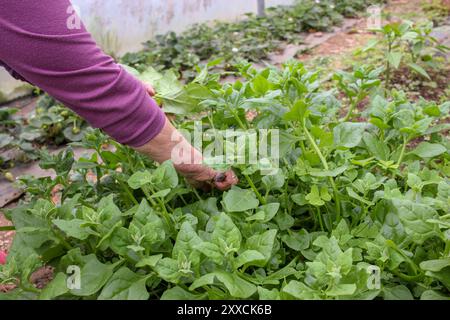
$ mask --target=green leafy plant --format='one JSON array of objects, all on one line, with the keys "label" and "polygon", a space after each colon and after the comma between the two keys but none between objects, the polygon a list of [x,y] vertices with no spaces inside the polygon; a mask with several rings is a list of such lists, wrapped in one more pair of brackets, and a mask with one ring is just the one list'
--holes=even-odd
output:
[{"label": "green leafy plant", "polygon": [[401,23],[397,22],[388,24],[376,31],[382,35],[382,39],[372,41],[362,51],[374,50],[379,43],[385,55],[383,61],[385,61],[385,88],[389,90],[391,87],[392,76],[394,71],[399,69],[404,65],[411,71],[431,81],[431,79],[426,69],[432,68],[436,69],[439,65],[436,53],[446,53],[450,48],[440,45],[436,39],[430,35],[433,26],[430,22],[418,24],[408,21]]},{"label": "green leafy plant", "polygon": [[[176,87],[189,97],[197,97],[201,111],[195,118],[206,129],[222,130],[231,129],[279,129],[279,169],[271,175],[264,175],[264,161],[232,165],[242,181],[224,194],[195,191],[179,178],[171,162],[158,165],[128,148],[112,142],[97,130],[88,130],[79,145],[92,151],[75,162],[71,149],[56,155],[42,154],[41,167],[55,171],[56,179],[23,177],[22,182],[27,191],[26,201],[6,213],[17,231],[6,265],[0,267],[0,282],[16,285],[16,289],[0,297],[30,299],[383,299],[446,298],[450,297],[449,268],[450,148],[446,134],[449,105],[426,101],[410,102],[404,93],[394,91],[388,96],[374,92],[368,96],[368,109],[362,113],[367,122],[344,121],[338,116],[343,106],[337,97],[338,89],[324,90],[317,72],[310,72],[299,62],[290,62],[281,69],[269,68],[258,71],[246,63],[235,66],[244,80],[231,84],[219,84],[219,76],[201,70],[195,82],[209,90],[208,98],[201,98],[189,92],[189,85]],[[376,81],[371,68],[362,68],[357,72],[342,77],[339,90],[362,93],[362,82]],[[49,264],[55,267],[55,278],[42,290],[30,284],[31,273],[40,266]],[[80,288],[67,288],[68,266],[77,266],[81,269]],[[195,124],[188,108],[178,114],[180,129],[193,129]],[[379,270],[379,286],[368,285],[373,275],[371,270]],[[246,147],[230,140],[226,147],[238,150]],[[53,191],[58,185],[61,199],[56,202]],[[249,109],[257,114],[253,120],[245,116]],[[219,168],[226,168],[224,161],[213,164]],[[204,140],[204,148],[215,142]],[[104,146],[112,143],[114,153]]]}]

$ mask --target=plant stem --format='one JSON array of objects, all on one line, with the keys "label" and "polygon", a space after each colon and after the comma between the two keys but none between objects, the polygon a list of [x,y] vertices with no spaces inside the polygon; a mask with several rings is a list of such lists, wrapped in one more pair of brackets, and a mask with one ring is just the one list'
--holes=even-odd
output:
[{"label": "plant stem", "polygon": [[403,139],[403,143],[400,155],[398,160],[397,165],[400,166],[405,154],[407,144],[409,141],[409,139],[405,137]]},{"label": "plant stem", "polygon": [[119,180],[118,179],[120,186],[121,184],[121,186],[125,191],[130,199],[135,205],[139,205],[139,203],[134,196],[126,184]]},{"label": "plant stem", "polygon": [[252,180],[248,175],[244,175],[248,183],[258,198],[261,203],[261,204],[265,205],[266,203],[266,201],[262,196],[254,184]]},{"label": "plant stem", "polygon": [[355,101],[354,102],[352,98],[350,102],[350,107],[348,112],[346,116],[343,118],[342,122],[346,122],[353,117],[353,113],[356,107],[359,102],[359,99],[355,99],[357,100]]},{"label": "plant stem", "polygon": [[[391,63],[390,65],[389,59],[387,59],[386,72],[385,88],[387,92],[390,88],[391,76]],[[390,36],[388,36],[388,53],[389,55],[392,51],[392,45],[393,43]]]},{"label": "plant stem", "polygon": [[322,215],[319,207],[317,207],[317,213],[320,226],[322,231],[325,231],[323,223]]},{"label": "plant stem", "polygon": [[226,107],[228,110],[233,116],[241,128],[243,130],[247,130],[248,128],[248,127],[244,125],[244,124],[239,117],[235,112],[230,106],[226,105]]},{"label": "plant stem", "polygon": [[[313,138],[307,129],[305,125],[303,125],[303,128],[307,137],[313,148],[319,157],[325,170],[329,171],[329,167],[327,161],[320,150]],[[341,218],[341,207],[339,193],[333,178],[329,176],[329,181],[333,189],[335,198],[336,212],[336,222],[339,222]]]}]

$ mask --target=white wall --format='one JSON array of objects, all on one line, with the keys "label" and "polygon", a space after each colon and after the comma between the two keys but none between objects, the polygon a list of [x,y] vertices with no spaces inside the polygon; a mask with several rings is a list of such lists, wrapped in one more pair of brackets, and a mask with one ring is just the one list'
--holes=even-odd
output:
[{"label": "white wall", "polygon": [[[244,13],[257,11],[257,0],[107,0],[72,0],[73,4],[79,7],[81,17],[88,29],[105,51],[111,54],[121,55],[127,52],[136,51],[142,48],[142,43],[156,35],[171,31],[180,32],[193,23],[203,22],[213,20],[235,20],[240,18]],[[0,94],[16,98],[17,90],[24,84],[14,80],[0,67]],[[266,0],[266,7],[291,4],[296,0]]]}]

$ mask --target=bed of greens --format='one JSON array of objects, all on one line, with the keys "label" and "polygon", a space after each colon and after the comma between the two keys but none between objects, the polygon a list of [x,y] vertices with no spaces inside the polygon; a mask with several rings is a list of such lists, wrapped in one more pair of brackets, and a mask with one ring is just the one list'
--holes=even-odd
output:
[{"label": "bed of greens", "polygon": [[[450,299],[450,143],[448,138],[450,102],[409,101],[404,92],[385,89],[386,84],[379,80],[386,71],[384,67],[362,66],[350,74],[336,73],[336,87],[325,90],[316,71],[307,70],[300,62],[289,62],[282,69],[268,68],[257,72],[249,63],[235,66],[243,79],[232,84],[220,84],[218,75],[203,69],[191,83],[181,86],[170,73],[161,74],[151,68],[139,76],[152,78],[161,100],[178,115],[177,126],[191,131],[196,120],[206,129],[276,129],[280,131],[280,168],[274,176],[261,174],[264,164],[233,166],[241,182],[229,191],[204,193],[191,188],[177,174],[170,161],[158,166],[130,149],[110,141],[99,131],[89,129],[79,144],[93,153],[74,162],[71,147],[57,155],[41,154],[41,168],[55,170],[56,179],[24,177],[19,179],[28,194],[18,207],[6,212],[17,232],[6,265],[0,267],[0,284],[14,284],[16,289],[0,295],[2,299],[338,299]],[[29,282],[31,273],[43,265],[55,267],[54,279],[42,290]],[[363,97],[369,100],[366,109],[361,112],[338,99],[343,92],[352,100]],[[80,268],[78,287],[68,286],[73,266]],[[228,142],[226,148],[243,148],[240,144]],[[256,118],[249,120],[245,113],[256,112]]]}]

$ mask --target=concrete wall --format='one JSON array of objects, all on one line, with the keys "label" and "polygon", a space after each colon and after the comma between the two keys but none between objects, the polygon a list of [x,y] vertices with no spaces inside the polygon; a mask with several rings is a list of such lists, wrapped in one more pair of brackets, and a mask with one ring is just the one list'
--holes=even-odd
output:
[{"label": "concrete wall", "polygon": [[[181,32],[190,24],[214,20],[235,20],[240,18],[244,13],[251,12],[257,13],[257,0],[107,0],[72,0],[73,4],[78,7],[83,21],[88,29],[92,33],[99,44],[107,53],[119,56],[131,51],[137,51],[142,47],[142,43],[156,35],[170,31]],[[15,98],[20,90],[16,90],[24,85],[23,83],[13,80],[4,70],[0,68],[0,101],[2,96]],[[266,7],[292,4],[296,0],[266,0]]]}]

